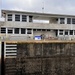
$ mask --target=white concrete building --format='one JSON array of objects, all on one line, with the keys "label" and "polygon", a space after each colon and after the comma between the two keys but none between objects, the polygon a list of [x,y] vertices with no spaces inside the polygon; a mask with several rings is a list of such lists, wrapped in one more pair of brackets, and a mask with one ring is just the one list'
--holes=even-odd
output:
[{"label": "white concrete building", "polygon": [[68,40],[75,39],[75,15],[68,15],[54,14],[44,13],[30,12],[20,11],[6,10],[2,10],[1,13],[2,13],[2,17],[6,18],[5,19],[5,21],[0,22],[0,39],[3,40],[9,40],[16,41],[23,40],[21,41],[26,40],[35,40],[36,38],[40,39],[40,36],[43,35],[43,39],[47,39],[48,40],[53,39]]}]

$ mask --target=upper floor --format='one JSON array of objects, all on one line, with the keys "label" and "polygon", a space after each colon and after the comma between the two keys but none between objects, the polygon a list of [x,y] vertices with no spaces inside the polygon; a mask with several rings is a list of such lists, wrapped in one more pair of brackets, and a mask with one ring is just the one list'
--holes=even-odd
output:
[{"label": "upper floor", "polygon": [[2,13],[2,17],[4,17],[6,22],[14,22],[27,23],[41,23],[54,24],[75,24],[75,16],[73,15],[66,15],[56,14],[42,13],[30,12],[20,11],[6,10],[2,10],[1,13]]}]

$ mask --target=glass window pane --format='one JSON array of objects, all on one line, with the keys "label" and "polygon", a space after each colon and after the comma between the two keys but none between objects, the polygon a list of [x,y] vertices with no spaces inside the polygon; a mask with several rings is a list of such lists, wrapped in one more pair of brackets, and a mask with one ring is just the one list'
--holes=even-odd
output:
[{"label": "glass window pane", "polygon": [[70,30],[70,35],[73,35],[73,30]]},{"label": "glass window pane", "polygon": [[21,28],[21,34],[25,34],[25,29],[23,28]]},{"label": "glass window pane", "polygon": [[74,36],[75,34],[75,29],[74,31]]},{"label": "glass window pane", "polygon": [[68,35],[68,30],[66,30],[65,33],[65,35]]},{"label": "glass window pane", "polygon": [[42,31],[46,31],[46,29],[42,29]]},{"label": "glass window pane", "polygon": [[19,28],[15,28],[14,30],[15,34],[19,34]]},{"label": "glass window pane", "polygon": [[26,15],[22,15],[22,22],[27,22],[27,16]]},{"label": "glass window pane", "polygon": [[59,35],[63,35],[63,30],[59,30]]},{"label": "glass window pane", "polygon": [[6,28],[1,28],[1,33],[6,33]]},{"label": "glass window pane", "polygon": [[27,29],[27,34],[32,34],[32,30],[31,29]]},{"label": "glass window pane", "polygon": [[12,14],[8,14],[7,17],[8,15],[8,21],[12,21]]},{"label": "glass window pane", "polygon": [[71,24],[71,18],[67,18],[67,24]]},{"label": "glass window pane", "polygon": [[75,24],[75,18],[72,19],[72,24]]},{"label": "glass window pane", "polygon": [[15,15],[15,21],[20,21],[20,15]]},{"label": "glass window pane", "polygon": [[9,29],[8,30],[8,34],[9,34],[13,33],[13,29],[11,28]]},{"label": "glass window pane", "polygon": [[32,16],[29,16],[29,22],[32,22]]},{"label": "glass window pane", "polygon": [[65,24],[65,18],[60,18],[60,24]]}]

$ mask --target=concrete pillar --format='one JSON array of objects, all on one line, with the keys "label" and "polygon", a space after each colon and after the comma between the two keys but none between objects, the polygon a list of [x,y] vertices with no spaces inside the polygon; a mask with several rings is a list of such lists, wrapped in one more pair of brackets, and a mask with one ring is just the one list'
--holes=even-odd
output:
[{"label": "concrete pillar", "polygon": [[73,37],[74,35],[74,29],[73,31]]},{"label": "concrete pillar", "polygon": [[68,30],[68,37],[70,34],[70,30]]},{"label": "concrete pillar", "polygon": [[72,21],[72,17],[71,20],[71,31],[72,29],[72,24],[73,26]]},{"label": "concrete pillar", "polygon": [[27,16],[27,22],[29,22],[29,16]]},{"label": "concrete pillar", "polygon": [[20,14],[20,22],[22,22],[22,14]]},{"label": "concrete pillar", "polygon": [[58,29],[58,34],[57,34],[59,37],[59,31]]},{"label": "concrete pillar", "polygon": [[13,21],[15,21],[15,14],[13,14]]},{"label": "concrete pillar", "polygon": [[5,21],[8,21],[8,16],[7,15],[9,14],[6,14],[6,18]]},{"label": "concrete pillar", "polygon": [[58,24],[60,24],[60,18],[58,18]]},{"label": "concrete pillar", "polygon": [[49,23],[51,23],[51,19],[49,19]]},{"label": "concrete pillar", "polygon": [[27,28],[26,30],[26,35],[27,33]]},{"label": "concrete pillar", "polygon": [[8,34],[8,28],[6,28],[6,34]]},{"label": "concrete pillar", "polygon": [[65,37],[65,30],[63,30],[63,34]]},{"label": "concrete pillar", "polygon": [[75,29],[73,32],[75,36]]},{"label": "concrete pillar", "polygon": [[13,30],[13,34],[15,34],[14,31],[14,27]]},{"label": "concrete pillar", "polygon": [[21,34],[21,28],[19,28],[19,34]]},{"label": "concrete pillar", "polygon": [[67,24],[67,18],[65,18],[65,24]]},{"label": "concrete pillar", "polygon": [[32,32],[32,36],[33,34],[33,28],[31,32]]}]

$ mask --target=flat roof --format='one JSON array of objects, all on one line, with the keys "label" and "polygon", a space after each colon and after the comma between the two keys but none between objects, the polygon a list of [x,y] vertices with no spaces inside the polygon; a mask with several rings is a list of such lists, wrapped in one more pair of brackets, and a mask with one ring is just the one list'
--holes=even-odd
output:
[{"label": "flat roof", "polygon": [[56,14],[48,13],[36,12],[31,12],[23,11],[11,10],[1,10],[2,15],[4,13],[22,13],[32,15],[37,15],[46,16],[50,17],[48,16],[60,16],[65,17],[63,16],[71,17],[75,17],[75,15],[71,15],[63,14]]}]

